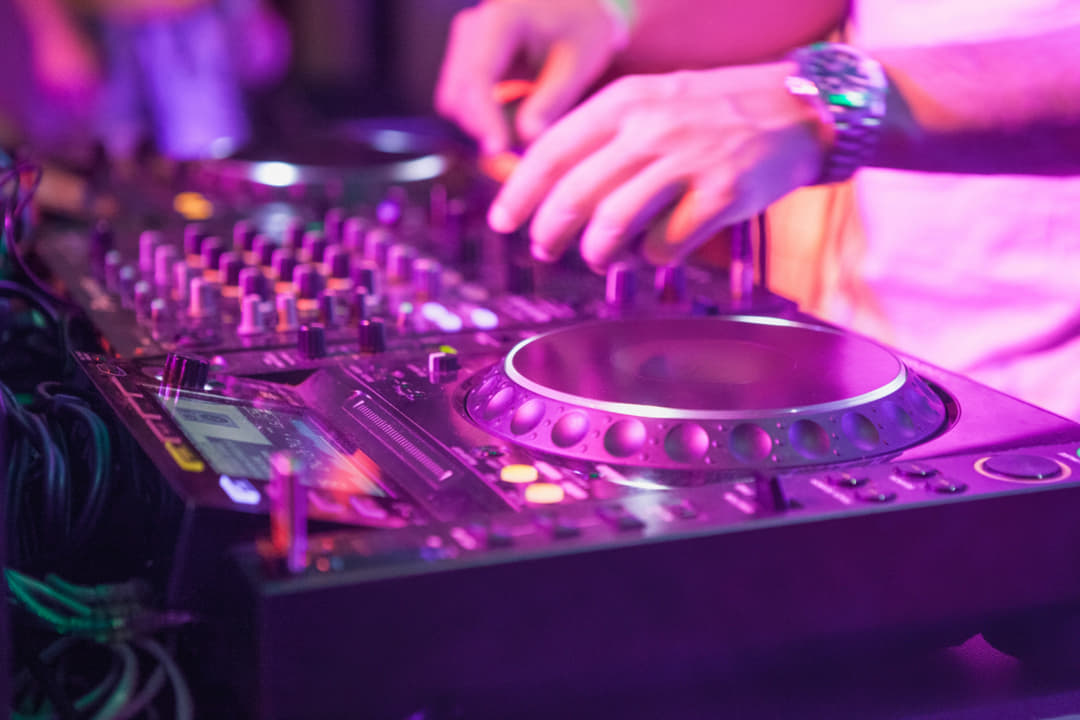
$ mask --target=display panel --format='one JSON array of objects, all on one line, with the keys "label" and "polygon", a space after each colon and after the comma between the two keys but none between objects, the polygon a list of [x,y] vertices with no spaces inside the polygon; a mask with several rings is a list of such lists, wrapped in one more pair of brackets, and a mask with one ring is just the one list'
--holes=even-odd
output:
[{"label": "display panel", "polygon": [[294,409],[282,407],[262,408],[246,404],[237,404],[183,393],[166,399],[158,396],[158,400],[215,472],[231,476],[266,481],[270,479],[269,460],[271,453],[280,450],[289,451],[302,461],[307,469],[304,479],[306,484],[331,490],[380,496],[385,494],[363,462],[346,454],[308,414]]}]

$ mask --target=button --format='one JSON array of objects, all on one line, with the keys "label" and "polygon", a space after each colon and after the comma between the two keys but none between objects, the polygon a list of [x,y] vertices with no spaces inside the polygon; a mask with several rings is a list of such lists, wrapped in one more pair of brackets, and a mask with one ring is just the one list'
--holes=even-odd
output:
[{"label": "button", "polygon": [[623,507],[619,505],[611,505],[609,506],[602,506],[596,510],[598,516],[614,528],[621,531],[636,530],[644,528],[645,524],[641,519],[630,513]]},{"label": "button", "polygon": [[581,532],[580,526],[573,520],[557,513],[553,512],[538,513],[535,517],[535,521],[537,525],[550,534],[553,539],[565,539],[580,536]]},{"label": "button", "polygon": [[829,483],[838,487],[849,488],[857,488],[866,485],[869,481],[869,477],[858,475],[852,475],[847,473],[832,475],[826,476]]},{"label": "button", "polygon": [[888,490],[883,490],[875,486],[871,485],[858,489],[855,494],[857,498],[865,502],[876,503],[887,503],[896,499],[897,495],[895,492]]},{"label": "button", "polygon": [[487,547],[494,549],[511,547],[514,543],[514,536],[508,527],[499,523],[490,523],[486,525],[476,524],[471,526],[470,530],[473,535],[483,539],[486,543]]},{"label": "button", "polygon": [[952,479],[946,476],[938,476],[930,478],[926,482],[927,488],[937,493],[944,494],[957,494],[963,492],[968,488],[967,484],[957,480]]},{"label": "button", "polygon": [[1061,466],[1053,460],[1042,456],[1010,453],[991,457],[984,462],[984,468],[991,472],[1021,480],[1039,480],[1053,478],[1062,474]]},{"label": "button", "polygon": [[634,266],[625,262],[618,262],[611,265],[607,271],[605,285],[605,301],[610,305],[620,307],[626,307],[634,304],[637,298],[637,275]]},{"label": "button", "polygon": [[536,504],[556,504],[562,502],[565,498],[565,490],[559,485],[553,483],[543,482],[536,482],[526,486],[525,491],[525,501]]},{"label": "button", "polygon": [[512,464],[501,467],[500,474],[500,480],[510,483],[519,484],[525,484],[532,483],[538,480],[539,476],[539,471],[535,466],[526,464]]},{"label": "button", "polygon": [[673,503],[664,505],[664,509],[675,519],[686,520],[697,518],[698,514],[697,510],[688,503],[684,502]]},{"label": "button", "polygon": [[924,463],[917,463],[913,462],[896,466],[896,471],[902,475],[909,478],[920,479],[924,479],[935,475],[939,472],[931,466]]}]

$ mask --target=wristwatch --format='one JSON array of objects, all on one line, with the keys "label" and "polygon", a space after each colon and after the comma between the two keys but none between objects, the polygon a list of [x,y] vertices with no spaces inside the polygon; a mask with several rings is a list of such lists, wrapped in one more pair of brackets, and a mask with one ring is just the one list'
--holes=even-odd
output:
[{"label": "wristwatch", "polygon": [[819,42],[796,49],[789,57],[797,64],[796,72],[787,78],[786,85],[789,92],[812,103],[820,112],[824,122],[831,128],[833,137],[826,154],[818,184],[834,183],[846,180],[870,158],[879,140],[885,115],[888,80],[881,64],[858,49],[842,43]]}]

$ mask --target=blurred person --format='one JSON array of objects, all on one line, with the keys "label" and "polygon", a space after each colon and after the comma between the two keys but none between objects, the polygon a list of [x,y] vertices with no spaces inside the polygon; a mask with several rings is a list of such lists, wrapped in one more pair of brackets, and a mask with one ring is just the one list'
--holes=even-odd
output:
[{"label": "blurred person", "polygon": [[[458,121],[490,154],[508,149],[515,134],[531,145],[489,210],[489,224],[508,232],[530,220],[533,255],[543,260],[555,260],[579,237],[583,258],[598,271],[628,252],[638,230],[652,221],[641,251],[654,263],[677,262],[722,227],[750,217],[799,187],[825,184],[837,198],[854,172],[855,211],[841,214],[831,265],[809,269],[826,277],[813,310],[829,319],[1067,416],[1080,420],[1080,295],[1071,279],[1080,268],[1080,179],[1063,176],[1080,172],[1080,7],[1076,0],[878,0],[840,1],[760,0],[754,4],[681,0],[490,0],[462,12],[454,22],[435,100],[441,112]],[[536,74],[536,87],[510,128],[491,92],[497,82],[518,72],[522,63]],[[622,77],[571,111],[594,83],[625,70],[657,74]],[[838,31],[851,46],[805,44]]]},{"label": "blurred person", "polygon": [[[284,21],[262,0],[13,0],[27,27],[33,73],[49,106],[68,120],[71,135],[89,134],[101,139],[113,157],[131,157],[143,140],[152,140],[161,153],[178,159],[223,155],[249,140],[250,126],[243,102],[243,87],[268,83],[281,75],[289,59],[289,37]],[[79,133],[79,123],[88,122],[90,133]]]}]

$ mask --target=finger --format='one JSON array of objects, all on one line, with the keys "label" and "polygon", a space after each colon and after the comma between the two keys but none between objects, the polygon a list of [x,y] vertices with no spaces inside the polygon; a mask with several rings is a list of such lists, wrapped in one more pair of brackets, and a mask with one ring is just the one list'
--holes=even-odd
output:
[{"label": "finger", "polygon": [[536,86],[532,93],[522,104],[517,117],[517,128],[520,135],[527,143],[533,142],[557,119],[569,110],[584,94],[606,68],[610,60],[610,52],[605,44],[591,41],[587,38],[576,38],[555,43],[551,48],[536,81]]},{"label": "finger", "polygon": [[581,253],[584,260],[595,270],[602,270],[628,251],[631,242],[646,226],[671,207],[683,193],[687,181],[684,161],[672,156],[665,156],[654,162],[611,193],[599,204],[582,238]]},{"label": "finger", "polygon": [[600,148],[566,173],[556,184],[537,210],[531,226],[532,254],[539,259],[553,261],[564,253],[576,234],[592,216],[598,204],[613,190],[617,188],[651,162],[652,152],[642,152],[637,144],[631,145],[615,140]]},{"label": "finger", "polygon": [[733,193],[728,189],[712,189],[692,188],[683,197],[673,210],[667,223],[657,232],[647,235],[643,248],[643,253],[648,261],[655,264],[668,264],[682,261],[695,249],[725,227],[739,220],[739,209],[733,202]]},{"label": "finger", "polygon": [[510,132],[494,94],[494,86],[503,76],[520,48],[524,26],[512,5],[499,3],[463,10],[454,20],[436,90],[436,105],[440,112],[459,122],[465,130],[478,139],[489,153],[499,152],[508,148]]},{"label": "finger", "polygon": [[[614,136],[620,121],[622,104],[629,101],[632,93],[627,89],[616,92],[604,92],[575,109],[555,124],[531,146],[492,204],[488,217],[489,225],[498,232],[511,232],[522,225],[558,179],[581,160],[604,145]],[[625,82],[619,82],[620,87],[630,88]]]}]

